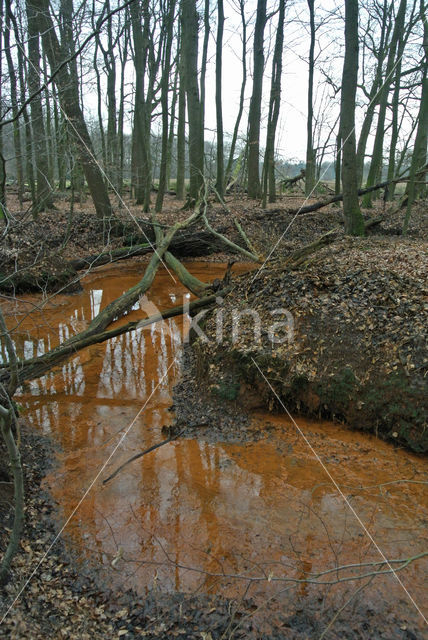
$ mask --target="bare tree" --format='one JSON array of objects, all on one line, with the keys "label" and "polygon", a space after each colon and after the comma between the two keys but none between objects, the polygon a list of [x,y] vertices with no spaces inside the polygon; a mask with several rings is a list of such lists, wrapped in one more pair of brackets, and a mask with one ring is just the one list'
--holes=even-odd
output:
[{"label": "bare tree", "polygon": [[356,155],[355,124],[355,101],[358,72],[358,54],[359,50],[358,33],[358,0],[347,0],[345,7],[345,51],[342,80],[340,130],[343,143],[342,175],[343,191],[343,210],[345,226],[345,233],[352,235],[364,235],[364,222],[359,205],[358,194]]},{"label": "bare tree", "polygon": [[195,0],[182,0],[181,7],[182,56],[184,81],[186,92],[189,129],[189,147],[190,181],[189,194],[191,198],[197,199],[203,183],[204,163],[204,135],[203,112],[202,108],[203,102],[200,96],[198,81],[198,34],[199,30],[198,17]]},{"label": "bare tree", "polygon": [[267,134],[263,172],[263,206],[266,206],[267,193],[269,189],[269,202],[276,202],[275,167],[274,155],[275,151],[275,138],[280,109],[283,44],[284,36],[284,24],[286,0],[280,0],[279,4],[278,21],[272,65],[271,90],[270,95],[268,119]]},{"label": "bare tree", "polygon": [[262,100],[262,92],[264,68],[264,32],[267,20],[267,4],[266,0],[258,0],[253,49],[254,60],[253,67],[253,85],[248,122],[248,195],[252,198],[259,198],[261,194],[261,188],[259,172],[261,104]]},{"label": "bare tree", "polygon": [[[49,62],[52,72],[56,72],[55,78],[61,107],[69,123],[69,130],[74,139],[91,196],[98,216],[103,218],[112,216],[112,210],[107,189],[99,166],[97,162],[92,144],[80,104],[78,83],[72,68],[67,66],[71,44],[69,40],[66,46],[60,44],[50,12],[48,0],[31,0],[37,32],[41,34],[44,50]],[[72,24],[73,9],[72,0],[62,0],[62,11],[69,21],[70,28]]]}]

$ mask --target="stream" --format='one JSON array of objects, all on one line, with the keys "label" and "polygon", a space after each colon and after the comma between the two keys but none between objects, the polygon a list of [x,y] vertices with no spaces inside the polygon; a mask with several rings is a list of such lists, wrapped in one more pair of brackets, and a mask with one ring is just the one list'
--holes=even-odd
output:
[{"label": "stream", "polygon": [[[305,608],[322,611],[327,620],[355,594],[348,607],[350,617],[362,615],[384,616],[392,626],[399,618],[403,634],[409,624],[422,638],[424,626],[418,608],[427,615],[426,556],[395,575],[371,576],[372,571],[389,569],[371,563],[383,561],[380,551],[390,560],[409,558],[428,550],[427,464],[424,459],[379,440],[331,423],[295,419],[344,494],[339,493],[288,417],[255,412],[252,425],[260,433],[256,441],[230,443],[180,438],[129,464],[105,486],[101,481],[130,457],[165,439],[162,427],[172,424],[172,390],[180,374],[180,354],[188,320],[179,317],[91,346],[45,376],[27,383],[18,398],[24,419],[40,432],[53,437],[58,445],[57,466],[44,482],[58,506],[59,525],[67,520],[114,449],[121,443],[66,527],[64,537],[74,555],[95,569],[108,584],[134,589],[139,593],[158,592],[215,593],[261,605],[271,598],[282,612]],[[40,313],[29,306],[38,302],[37,296],[24,296],[25,302],[5,307],[9,327],[16,327],[13,335],[19,357],[39,355],[86,326],[98,311],[139,280],[142,264],[130,261],[100,268],[83,279],[83,293],[55,296]],[[182,302],[186,290],[161,269],[149,293],[150,303],[162,310]],[[188,265],[194,275],[205,281],[223,277],[225,264],[194,263]],[[334,582],[363,573],[367,586],[355,595],[362,582],[353,580],[319,586],[302,582],[309,574],[320,582]],[[321,572],[347,564],[368,564],[315,577]],[[147,316],[137,305],[122,322]],[[245,271],[245,265],[235,265],[234,272]]]}]

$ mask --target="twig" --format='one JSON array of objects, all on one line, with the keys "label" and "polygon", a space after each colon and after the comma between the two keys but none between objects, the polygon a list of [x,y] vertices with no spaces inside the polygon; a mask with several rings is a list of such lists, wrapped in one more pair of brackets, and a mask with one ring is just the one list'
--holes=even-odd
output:
[{"label": "twig", "polygon": [[373,581],[374,577],[373,575],[368,581],[361,585],[359,587],[348,599],[340,609],[338,610],[320,636],[318,640],[323,640],[329,630],[332,627],[339,616],[348,605],[354,597],[356,597],[360,591],[361,591]]},{"label": "twig", "polygon": [[178,438],[184,433],[184,429],[177,434],[159,443],[158,443],[139,453],[134,455],[117,468],[111,475],[104,479],[102,484],[104,485],[111,480],[130,463],[142,457],[166,444],[170,443]]}]

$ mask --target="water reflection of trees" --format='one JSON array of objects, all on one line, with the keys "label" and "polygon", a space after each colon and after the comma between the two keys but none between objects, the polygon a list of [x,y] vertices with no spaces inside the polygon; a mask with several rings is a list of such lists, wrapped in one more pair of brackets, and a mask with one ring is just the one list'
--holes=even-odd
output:
[{"label": "water reflection of trees", "polygon": [[[71,536],[75,542],[98,562],[110,563],[121,545],[125,549],[118,579],[140,588],[144,585],[154,586],[154,575],[159,588],[212,591],[222,588],[233,592],[232,580],[216,578],[208,574],[256,573],[284,568],[299,579],[313,568],[313,560],[335,564],[347,556],[359,543],[357,522],[347,520],[344,504],[326,487],[311,491],[325,481],[320,468],[301,456],[277,450],[273,445],[258,443],[249,446],[211,444],[194,440],[173,443],[133,465],[110,484],[92,494],[82,507],[77,523],[71,523]],[[52,480],[52,490],[62,504],[66,518],[105,458],[118,432],[131,421],[139,407],[162,380],[152,401],[127,438],[124,458],[159,441],[163,424],[168,421],[171,384],[180,365],[176,362],[169,380],[165,376],[168,366],[181,351],[181,324],[172,319],[167,322],[115,338],[107,343],[92,346],[47,375],[28,384],[20,400],[31,410],[27,415],[43,431],[55,431],[64,450],[63,469]],[[78,296],[71,300],[77,304],[65,322],[63,308],[60,321],[54,330],[54,320],[50,319],[50,330],[46,331],[47,323],[14,333],[19,358],[41,355],[89,321],[108,301],[110,295],[94,288],[84,300]],[[410,532],[402,527],[412,520],[403,515],[404,498],[393,504],[385,498],[381,512],[375,512],[374,504],[379,505],[379,495],[358,498],[358,512],[364,515],[379,539],[405,555],[409,547]],[[180,565],[203,569],[205,575],[184,569]],[[355,474],[355,481],[368,476],[365,468]],[[361,558],[374,550],[367,547],[357,550]],[[421,537],[419,529],[412,532],[412,544]],[[400,545],[396,536],[404,534]],[[1,344],[1,356],[7,358]]]}]

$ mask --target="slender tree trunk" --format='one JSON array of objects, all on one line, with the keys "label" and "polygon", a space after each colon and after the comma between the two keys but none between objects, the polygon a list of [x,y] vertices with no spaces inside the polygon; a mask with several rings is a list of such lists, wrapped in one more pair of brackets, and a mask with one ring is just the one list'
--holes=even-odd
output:
[{"label": "slender tree trunk", "polygon": [[103,95],[101,81],[101,75],[98,66],[98,57],[99,41],[97,41],[95,47],[93,59],[93,68],[95,72],[97,89],[97,105],[98,127],[101,144],[101,153],[103,161],[104,169],[106,171],[108,166],[107,159],[106,142],[106,138],[104,128],[102,108],[102,99]]},{"label": "slender tree trunk", "polygon": [[284,34],[284,24],[286,0],[279,0],[279,7],[278,22],[272,66],[272,73],[267,135],[263,173],[263,207],[266,207],[266,198],[269,185],[269,202],[276,202],[275,174],[275,165],[274,160],[275,140],[276,130],[279,116],[281,92],[282,58]]},{"label": "slender tree trunk", "polygon": [[202,114],[202,102],[199,97],[198,74],[198,16],[195,0],[182,0],[182,14],[181,18],[182,40],[183,68],[186,92],[189,128],[189,149],[190,181],[189,194],[192,199],[197,199],[203,183],[204,165],[204,134]]},{"label": "slender tree trunk", "polygon": [[222,101],[222,50],[223,46],[224,14],[223,0],[218,0],[218,19],[217,30],[216,53],[216,112],[217,134],[217,167],[216,190],[222,199],[224,195],[224,149],[223,126]]},{"label": "slender tree trunk", "polygon": [[[424,38],[423,45],[424,55],[422,77],[422,87],[417,129],[410,169],[409,182],[406,189],[407,197],[407,205],[405,218],[403,226],[403,235],[406,235],[408,230],[411,212],[411,207],[416,197],[426,189],[425,185],[418,187],[415,182],[417,172],[427,165],[427,143],[428,121],[428,19],[424,10],[424,1],[421,0],[420,7],[420,13],[424,28]],[[424,173],[418,180],[426,178]]]},{"label": "slender tree trunk", "polygon": [[[393,70],[397,60],[396,56],[397,46],[403,37],[404,23],[406,8],[406,0],[401,0],[397,14],[394,29],[391,40],[387,62],[385,79],[384,79],[381,93],[377,126],[372,158],[366,184],[367,188],[379,182],[382,173],[383,155],[383,145],[384,141],[386,113],[388,105],[388,97],[392,79]],[[372,203],[373,194],[369,193],[364,197],[363,201],[364,207],[370,207]]]},{"label": "slender tree trunk", "polygon": [[[202,127],[204,126],[205,116],[205,98],[206,88],[205,84],[207,66],[208,48],[210,32],[210,24],[209,20],[210,8],[210,0],[204,0],[203,34],[204,34],[202,49],[202,57],[200,71],[200,103]],[[204,135],[202,131],[202,144],[204,144]]]},{"label": "slender tree trunk", "polygon": [[[151,18],[149,8],[149,0],[144,0],[141,5],[135,2],[130,5],[131,22],[134,45],[134,63],[136,76],[135,91],[134,132],[134,140],[137,162],[137,184],[136,195],[138,204],[143,204],[144,211],[149,212],[151,203],[152,169],[151,144],[151,120],[154,96],[154,87],[160,60],[161,41],[158,45],[160,53],[155,57],[153,39],[150,29]],[[147,91],[146,88],[146,77],[147,79]]]},{"label": "slender tree trunk", "polygon": [[[92,144],[80,105],[78,87],[73,77],[64,65],[56,76],[55,81],[58,89],[58,93],[61,106],[69,122],[70,132],[74,139],[80,160],[97,214],[100,218],[111,217],[112,211],[107,189],[99,166],[95,156]],[[60,45],[49,11],[49,5],[48,0],[31,0],[36,14],[39,31],[42,35],[43,46],[52,71],[55,71],[64,60],[64,48]],[[64,0],[63,4],[67,6],[68,11],[72,13],[72,0]]]},{"label": "slender tree trunk", "polygon": [[[107,173],[114,187],[117,188],[118,184],[118,167],[119,161],[118,146],[117,123],[116,81],[116,56],[115,51],[116,47],[114,42],[113,33],[112,18],[110,17],[107,22],[108,47],[107,50],[103,49],[104,58],[107,75],[107,106],[108,110],[107,127]],[[110,13],[110,5],[109,0],[106,0],[106,11]]]},{"label": "slender tree trunk", "polygon": [[242,79],[239,103],[238,113],[235,124],[233,133],[228,161],[225,174],[225,187],[226,187],[232,174],[232,170],[237,139],[244,106],[245,91],[247,78],[246,51],[247,35],[247,26],[244,9],[245,5],[245,0],[239,0],[239,4],[241,17],[242,36]]},{"label": "slender tree trunk", "polygon": [[[5,162],[3,152],[3,128],[1,128],[0,135],[0,220],[5,216],[4,210],[6,206],[6,188],[5,190],[6,181]],[[4,17],[3,4],[3,0],[0,0],[0,51],[3,51],[3,21]],[[3,77],[2,73],[3,71],[3,60],[0,55],[0,104],[2,107],[3,99],[2,93],[3,91],[3,85],[1,81]]]},{"label": "slender tree trunk", "polygon": [[[28,182],[33,203],[36,199],[36,192],[32,159],[33,154],[32,147],[32,136],[30,119],[27,108],[25,106],[22,112],[24,123],[24,143],[25,165],[25,178]],[[23,104],[26,98],[26,83],[24,75],[26,71],[26,62],[24,58],[22,40],[17,22],[13,13],[10,9],[8,13],[14,29],[15,40],[17,44],[18,74],[19,84],[20,102]]]},{"label": "slender tree trunk", "polygon": [[[391,136],[387,178],[390,182],[396,174],[396,166],[397,144],[399,136],[399,112],[400,100],[401,82],[402,60],[406,44],[412,31],[413,21],[413,14],[406,29],[405,36],[399,40],[397,51],[397,60],[394,77],[394,89],[391,104],[392,119],[391,126],[392,127]],[[386,193],[387,199],[391,201],[394,199],[396,183],[392,182],[390,187]]]},{"label": "slender tree trunk", "polygon": [[7,63],[9,76],[10,90],[10,94],[12,105],[12,113],[14,118],[13,127],[14,150],[16,161],[16,172],[18,192],[18,200],[21,208],[22,207],[24,187],[24,176],[21,141],[21,133],[18,115],[18,100],[17,77],[11,54],[10,41],[10,33],[11,11],[10,0],[6,0],[5,7],[6,16],[5,19],[5,31],[4,38],[5,52]]},{"label": "slender tree trunk", "polygon": [[[44,91],[45,109],[46,133],[46,148],[47,154],[48,176],[48,181],[53,189],[55,184],[54,177],[54,134],[52,122],[52,115],[50,95],[47,86]],[[48,77],[48,71],[46,58],[43,56],[43,77],[45,84]]]},{"label": "slender tree trunk", "polygon": [[314,69],[315,29],[315,21],[314,0],[307,0],[309,10],[310,24],[310,39],[309,58],[308,63],[309,67],[308,78],[308,103],[307,126],[306,168],[305,169],[305,192],[306,196],[312,193],[315,183],[315,166],[316,160],[313,145],[313,95]]},{"label": "slender tree trunk", "polygon": [[170,0],[166,9],[167,13],[164,16],[164,26],[166,33],[163,66],[161,82],[162,129],[161,156],[159,182],[155,207],[156,213],[162,210],[164,196],[166,188],[167,176],[168,147],[169,133],[168,104],[169,83],[171,62],[171,56],[173,33],[173,26],[175,11],[175,0]]},{"label": "slender tree trunk", "polygon": [[253,49],[254,53],[253,78],[253,87],[250,105],[248,135],[248,194],[250,198],[259,198],[261,194],[261,189],[259,172],[260,129],[262,92],[264,65],[264,31],[267,19],[266,10],[267,0],[258,0],[257,5],[257,14],[255,28]]},{"label": "slender tree trunk", "polygon": [[380,40],[377,57],[377,63],[373,82],[368,97],[369,102],[362,125],[357,147],[357,168],[358,186],[361,187],[363,178],[365,154],[368,139],[370,132],[376,107],[379,103],[380,95],[379,88],[382,82],[382,73],[383,65],[386,53],[386,44],[392,24],[391,17],[392,4],[388,10],[388,0],[384,0],[382,10],[382,16]]},{"label": "slender tree trunk", "polygon": [[171,173],[171,166],[175,133],[176,112],[177,108],[178,94],[179,72],[178,55],[172,65],[175,69],[173,84],[171,106],[170,113],[171,111],[167,148],[167,159],[166,182],[166,187],[168,191],[170,189]]},{"label": "slender tree trunk", "polygon": [[67,165],[67,125],[58,107],[58,100],[55,87],[53,87],[54,97],[53,103],[54,107],[54,123],[55,129],[56,151],[58,183],[58,190],[64,192],[66,189]]},{"label": "slender tree trunk", "polygon": [[122,195],[124,183],[124,114],[125,92],[125,72],[128,55],[129,35],[129,29],[126,23],[124,30],[124,34],[123,45],[120,46],[119,53],[121,62],[120,83],[120,96],[119,103],[118,126],[118,151],[119,161],[117,183],[118,194]]},{"label": "slender tree trunk", "polygon": [[[47,152],[45,126],[41,97],[40,93],[31,100],[31,118],[34,158],[36,173],[36,198],[33,202],[33,214],[36,215],[47,208],[51,208],[53,204],[52,193],[52,188],[49,181],[49,170]],[[28,81],[29,93],[33,94],[40,89],[40,79],[41,75],[39,39],[39,29],[37,9],[37,4],[31,0],[26,0],[26,8],[28,27]]]},{"label": "slender tree trunk", "polygon": [[[183,200],[185,192],[185,124],[186,102],[185,84],[183,68],[184,62],[180,53],[179,86],[178,109],[177,140],[177,158],[176,163],[177,167],[176,172],[176,196],[178,200]],[[181,47],[183,47],[181,39]]]},{"label": "slender tree trunk", "polygon": [[358,194],[356,156],[355,123],[355,102],[358,72],[358,0],[347,0],[345,7],[345,53],[342,80],[340,130],[343,142],[342,178],[343,188],[343,210],[345,226],[345,233],[349,235],[364,235],[364,222],[359,205]]}]

